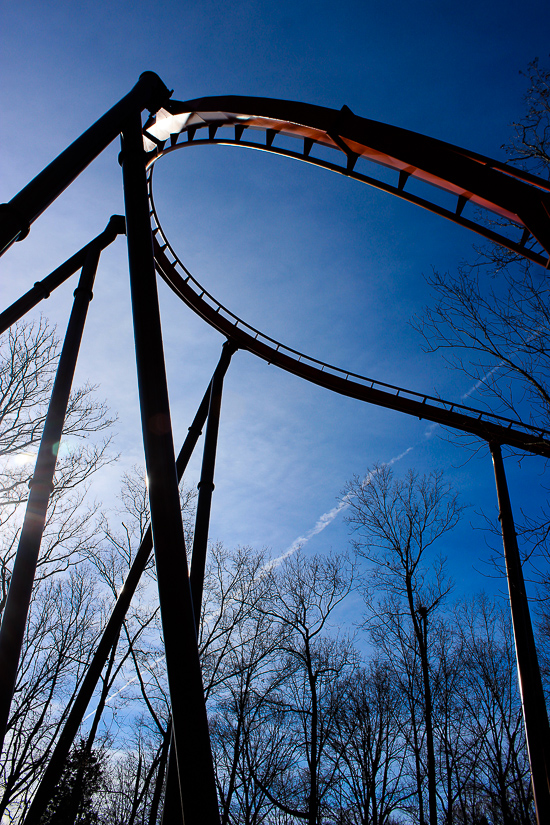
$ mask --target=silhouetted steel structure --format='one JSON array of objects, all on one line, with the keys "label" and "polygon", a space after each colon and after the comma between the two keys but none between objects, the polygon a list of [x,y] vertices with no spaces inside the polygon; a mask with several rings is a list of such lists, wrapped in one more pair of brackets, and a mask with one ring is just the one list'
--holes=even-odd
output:
[{"label": "silhouetted steel structure", "polygon": [[[120,133],[126,217],[114,216],[104,231],[0,315],[0,331],[7,328],[78,269],[82,269],[46,421],[0,634],[0,740],[4,740],[55,461],[52,444],[59,441],[95,272],[102,249],[126,230],[144,447],[149,483],[151,522],[66,721],[24,823],[38,823],[59,778],[72,743],[121,626],[143,570],[154,547],[172,713],[172,739],[163,822],[218,823],[219,817],[196,634],[200,614],[223,378],[233,353],[239,348],[335,392],[471,433],[489,444],[494,464],[533,789],[539,824],[550,822],[548,722],[500,446],[504,444],[550,458],[550,431],[360,376],[304,355],[263,334],[225,308],[192,277],[169,244],[158,221],[152,195],[152,172],[155,161],[176,149],[208,143],[221,143],[263,150],[315,164],[393,194],[447,218],[546,268],[550,257],[550,183],[509,166],[452,145],[354,115],[346,106],[339,111],[300,103],[259,98],[219,97],[183,102],[170,100],[170,92],[153,72],[145,72],[134,88],[7,204],[1,206],[0,245],[2,252],[27,235],[32,223],[73,180]],[[158,305],[155,268],[177,296],[227,338],[218,364],[177,461],[174,453]],[[188,574],[177,484],[206,422],[207,426],[191,570]],[[469,203],[509,220],[517,230],[489,229],[475,213],[468,215]],[[444,207],[411,189],[415,179],[447,192],[453,201],[452,208]],[[396,170],[394,186],[376,177],[376,163]],[[277,135],[298,139],[296,152],[278,144]],[[317,147],[334,150],[334,162],[316,154]],[[143,128],[140,113],[146,108],[152,113]]]}]

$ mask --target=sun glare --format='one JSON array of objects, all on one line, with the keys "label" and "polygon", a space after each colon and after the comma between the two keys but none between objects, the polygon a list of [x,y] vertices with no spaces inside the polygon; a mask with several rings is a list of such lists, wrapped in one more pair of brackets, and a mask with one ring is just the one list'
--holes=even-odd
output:
[{"label": "sun glare", "polygon": [[18,466],[22,466],[30,463],[34,461],[36,457],[35,454],[29,453],[19,453],[14,456],[13,459],[14,464]]}]

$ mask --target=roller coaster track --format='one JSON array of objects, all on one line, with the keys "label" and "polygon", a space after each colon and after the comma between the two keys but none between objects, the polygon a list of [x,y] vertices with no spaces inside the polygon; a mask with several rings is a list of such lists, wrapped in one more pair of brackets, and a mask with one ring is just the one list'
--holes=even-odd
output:
[{"label": "roller coaster track", "polygon": [[[225,96],[202,98],[186,102],[170,101],[144,124],[144,143],[153,164],[158,157],[184,147],[209,144],[233,145],[272,153],[302,161],[333,171],[394,195],[448,219],[542,266],[549,267],[550,245],[550,182],[474,152],[400,128],[356,116],[345,106],[339,111],[308,104],[262,98]],[[376,176],[382,166],[395,171],[395,183],[391,184]],[[434,202],[437,190],[445,191],[447,206]],[[493,217],[488,224],[487,211]],[[288,148],[294,142],[297,149]]]},{"label": "roller coaster track", "polygon": [[313,358],[284,345],[251,326],[217,301],[191,274],[173,251],[158,222],[150,188],[150,199],[152,210],[155,260],[158,272],[173,292],[204,320],[243,350],[247,350],[262,359],[302,378],[338,393],[380,406],[392,409],[475,435],[487,441],[494,441],[550,458],[550,432],[491,413],[409,390],[372,379],[347,371]]},{"label": "roller coaster track", "polygon": [[[12,324],[79,268],[83,269],[62,351],[29,500],[32,517],[24,522],[0,628],[0,749],[7,729],[54,470],[55,445],[59,440],[100,251],[126,228],[127,235],[141,413],[150,498],[152,530],[147,531],[26,816],[25,825],[37,825],[61,777],[70,748],[116,639],[133,595],[154,546],[172,714],[172,750],[163,818],[191,823],[219,822],[217,795],[197,643],[194,600],[185,563],[186,554],[174,463],[180,474],[207,419],[203,468],[212,481],[222,380],[234,347],[225,347],[177,462],[174,456],[150,231],[152,221],[155,269],[184,302],[235,345],[302,378],[336,392],[468,433],[489,442],[494,464],[524,717],[538,824],[550,821],[548,723],[500,443],[550,458],[550,432],[506,418],[359,376],[302,354],[261,333],[224,307],[196,281],[174,253],[158,221],[152,194],[152,167],[157,159],[179,147],[219,142],[265,150],[311,163],[358,180],[437,213],[546,268],[550,258],[550,185],[545,181],[460,148],[393,127],[358,118],[345,107],[339,112],[311,105],[256,98],[205,98],[185,103],[169,100],[170,92],[154,72],[144,72],[133,89],[55,159],[0,210],[0,254],[27,235],[33,222],[119,133],[123,133],[122,163],[125,198],[125,222],[114,216],[106,230],[30,290],[2,314],[1,323]],[[206,553],[212,483],[203,483],[199,495],[193,559],[201,590]],[[440,188],[457,201],[451,210],[413,192],[409,181],[416,178],[424,186]],[[363,161],[384,165],[398,173],[395,186],[359,171]],[[491,229],[475,214],[468,217],[471,203],[498,216]],[[149,215],[145,190],[142,141],[148,154]],[[505,225],[519,226],[519,240],[503,234]],[[287,149],[288,137],[302,140],[302,151]],[[142,136],[141,111],[157,112],[147,122]],[[340,164],[315,153],[332,149]],[[168,427],[150,427],[151,418],[168,423]],[[265,143],[247,139],[254,133],[261,133]],[[196,139],[206,128],[209,138]]]},{"label": "roller coaster track", "polygon": [[[148,181],[156,266],[160,275],[175,293],[203,319],[238,346],[287,371],[337,393],[408,414],[491,441],[550,457],[550,432],[494,414],[371,379],[339,368],[298,352],[255,329],[217,301],[192,275],[178,257],[164,234],[155,208],[152,184],[154,163],[161,157],[184,146],[218,143],[261,149],[308,162],[348,176],[397,195],[452,220],[537,263],[548,266],[548,259],[533,249],[535,239],[546,252],[550,251],[549,183],[479,155],[404,130],[356,117],[348,110],[340,112],[309,105],[253,98],[203,98],[185,103],[171,102],[171,111],[162,110],[144,126],[144,143],[150,154]],[[461,215],[467,200],[523,228],[522,239],[517,243]],[[410,175],[457,195],[457,207],[454,213],[404,191],[404,187]],[[359,156],[398,170],[399,180],[395,188],[353,170]],[[314,143],[333,148],[346,158],[345,167],[310,156]],[[275,138],[279,134],[301,138],[304,143],[302,153],[275,147]],[[242,139],[246,128],[265,132],[265,144]],[[216,137],[220,126],[234,128],[234,136]],[[199,129],[208,130],[208,138],[196,139]],[[234,114],[243,111],[268,113],[260,115]],[[397,158],[398,152],[408,158],[409,163]],[[183,134],[186,142],[178,142]],[[368,133],[368,145],[363,136]]]}]

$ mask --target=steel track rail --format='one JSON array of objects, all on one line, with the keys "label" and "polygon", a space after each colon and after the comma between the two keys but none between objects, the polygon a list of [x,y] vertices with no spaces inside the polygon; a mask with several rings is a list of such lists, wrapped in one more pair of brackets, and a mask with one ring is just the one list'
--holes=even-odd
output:
[{"label": "steel track rail", "polygon": [[[205,98],[184,103],[171,101],[144,125],[144,142],[149,154],[148,184],[157,271],[172,290],[203,319],[238,346],[287,371],[337,393],[443,425],[480,438],[550,458],[550,432],[505,417],[361,376],[300,353],[255,329],[218,302],[186,269],[164,234],[155,208],[152,185],[154,165],[159,158],[185,146],[218,143],[268,151],[310,163],[345,175],[398,196],[460,224],[534,262],[547,267],[549,259],[535,249],[536,245],[550,252],[550,183],[522,171],[460,148],[398,128],[357,117],[344,106],[340,112],[311,105],[258,98]],[[475,220],[464,218],[462,212],[467,201],[523,228],[522,240],[515,242]],[[455,195],[458,201],[454,212],[404,190],[410,176]],[[359,157],[397,170],[399,177],[395,187],[354,170]],[[311,156],[314,144],[336,149],[345,166]],[[277,134],[303,140],[302,153],[276,145]],[[246,129],[265,132],[265,144],[242,139]],[[195,138],[198,130],[208,130],[208,138]],[[218,135],[222,127],[232,127],[233,137],[223,128],[224,138]]]},{"label": "steel track rail", "polygon": [[335,367],[287,347],[252,327],[222,305],[198,283],[173,252],[157,221],[153,206],[152,215],[154,222],[154,251],[157,271],[173,292],[204,320],[237,345],[262,359],[302,378],[339,394],[398,411],[476,436],[488,442],[496,442],[550,458],[550,432],[500,416],[381,382]]},{"label": "steel track rail", "polygon": [[[182,102],[171,101],[145,124],[144,141],[152,162],[179,148],[210,143],[233,145],[270,152],[310,163],[344,175],[406,200],[469,229],[523,257],[548,268],[550,259],[550,182],[498,161],[456,146],[403,129],[356,116],[345,106],[339,111],[313,105],[272,99],[226,96]],[[452,197],[452,206],[448,209],[429,198],[436,190],[442,190]],[[374,173],[381,165],[396,172],[395,185],[378,178]],[[426,198],[409,190],[414,179],[428,185]],[[357,168],[358,161],[368,161],[369,175]],[[484,219],[480,209],[493,215],[492,226]],[[296,139],[297,151],[288,148],[288,138]],[[326,149],[334,150],[334,162],[326,159]],[[315,156],[317,146],[323,150],[323,158]],[[503,230],[515,232],[518,238],[510,237]],[[251,140],[254,133],[260,140]]]}]

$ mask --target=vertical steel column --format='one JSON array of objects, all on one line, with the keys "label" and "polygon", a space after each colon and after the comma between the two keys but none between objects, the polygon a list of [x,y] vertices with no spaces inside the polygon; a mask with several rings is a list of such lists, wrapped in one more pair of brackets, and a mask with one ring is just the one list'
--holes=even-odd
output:
[{"label": "vertical steel column", "polygon": [[[23,825],[38,825],[62,773],[68,755],[111,649],[117,638],[122,626],[123,621],[153,548],[152,532],[150,525],[146,531],[117,600],[75,699],[25,818]],[[207,418],[211,387],[211,381],[201,402],[176,461],[178,482],[182,478]],[[226,370],[229,363],[223,351],[217,367]]]},{"label": "vertical steel column", "polygon": [[178,786],[177,759],[175,755],[174,744],[173,727],[167,758],[166,783],[162,813],[161,825],[185,825],[181,810],[179,803]]},{"label": "vertical steel column", "polygon": [[[232,356],[238,347],[234,342],[227,340],[223,346],[220,361],[214,373],[210,387],[208,417],[203,454],[203,458],[196,515],[191,566],[191,590],[197,635],[199,630],[202,597],[212,494],[214,487],[213,483],[218,430],[224,377]],[[178,818],[177,801],[177,775],[172,740],[169,755],[166,790],[162,821],[163,825],[175,825],[182,820]]]},{"label": "vertical steel column", "polygon": [[17,675],[17,671],[31,598],[34,579],[50,494],[53,488],[53,479],[61,436],[83,331],[89,305],[93,295],[92,290],[101,250],[101,246],[94,246],[89,251],[75,292],[73,305],[62,349],[40,445],[33,478],[29,483],[30,491],[0,631],[0,752],[3,745]]},{"label": "vertical steel column", "polygon": [[531,771],[533,793],[539,825],[545,825],[550,822],[550,739],[548,718],[526,592],[509,494],[500,445],[492,442],[490,446],[494,467],[508,584],[520,690]]},{"label": "vertical steel column", "polygon": [[[191,564],[191,589],[195,619],[198,634],[199,630],[209,527],[212,496],[214,488],[214,474],[224,375],[215,371],[212,381],[208,417],[203,454],[201,476],[198,486],[199,491],[196,514]],[[237,348],[230,340],[224,344],[224,349],[230,359]]]},{"label": "vertical steel column", "polygon": [[219,816],[216,789],[192,604],[180,507],[165,370],[146,182],[145,163],[140,115],[136,114],[127,123],[123,131],[122,163],[134,332],[143,437],[148,480],[151,519],[174,733],[183,812],[186,825],[219,825]]}]

